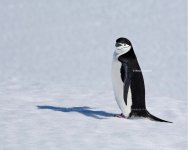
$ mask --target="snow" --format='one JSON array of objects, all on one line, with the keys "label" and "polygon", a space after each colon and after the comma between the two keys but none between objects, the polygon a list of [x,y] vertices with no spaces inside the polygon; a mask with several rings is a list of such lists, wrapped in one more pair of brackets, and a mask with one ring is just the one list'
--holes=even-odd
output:
[{"label": "snow", "polygon": [[[0,140],[1,142],[0,149],[4,150],[9,149],[47,149],[51,150],[58,149],[64,149],[68,150],[77,149],[149,149],[169,149],[173,150],[182,149],[186,149],[187,140],[186,135],[187,125],[185,119],[186,106],[181,101],[166,97],[150,98],[147,100],[148,104],[148,109],[153,114],[167,120],[173,121],[175,123],[161,123],[152,121],[145,119],[137,119],[131,120],[116,118],[111,116],[120,112],[113,97],[113,93],[111,89],[95,90],[87,88],[73,87],[35,85],[28,85],[29,89],[22,87],[16,87],[13,83],[11,87],[1,88],[1,107],[0,112],[1,116],[0,131]],[[164,101],[169,103],[170,104],[164,103]]]},{"label": "snow", "polygon": [[[172,0],[146,1],[116,0],[91,0],[89,4],[87,0],[57,1],[34,0],[30,1],[21,0],[7,1],[1,0],[0,5],[0,105],[0,150],[19,150],[23,149],[34,150],[72,150],[76,149],[91,150],[99,149],[106,150],[120,150],[125,149],[138,150],[153,150],[157,149],[166,150],[187,150],[187,145],[187,84],[186,43],[186,2],[182,0],[171,3]],[[146,86],[146,104],[150,113],[160,118],[174,122],[172,124],[155,122],[147,119],[134,119],[130,120],[113,117],[113,114],[120,113],[113,94],[111,82],[111,64],[115,39],[121,36],[128,37],[132,42],[142,70],[151,70],[143,72]]]}]

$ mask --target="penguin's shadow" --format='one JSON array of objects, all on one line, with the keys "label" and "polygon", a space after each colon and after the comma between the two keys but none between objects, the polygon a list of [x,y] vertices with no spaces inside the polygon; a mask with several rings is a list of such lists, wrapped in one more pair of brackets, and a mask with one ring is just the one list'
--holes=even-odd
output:
[{"label": "penguin's shadow", "polygon": [[42,106],[37,106],[38,109],[47,109],[55,111],[58,111],[66,113],[76,112],[86,116],[89,117],[91,117],[97,119],[105,119],[109,117],[113,117],[114,115],[113,113],[105,112],[107,111],[94,110],[90,107],[86,106],[80,107],[59,107],[44,105]]}]

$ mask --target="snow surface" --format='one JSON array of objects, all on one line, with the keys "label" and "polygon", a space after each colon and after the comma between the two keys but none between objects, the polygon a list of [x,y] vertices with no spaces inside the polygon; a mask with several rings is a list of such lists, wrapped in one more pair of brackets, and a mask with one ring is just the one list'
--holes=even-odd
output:
[{"label": "snow surface", "polygon": [[[30,1],[20,0],[0,0],[0,7],[0,120],[0,150],[73,150],[77,149],[90,150],[100,149],[105,150],[153,150],[157,149],[166,150],[186,150],[188,141],[187,126],[187,90],[186,37],[186,0],[175,1],[167,0],[134,0],[102,0],[83,0],[57,1],[34,0]],[[146,104],[150,113],[158,117],[174,122],[173,124],[155,122],[145,119],[135,119],[131,120],[116,118],[112,115],[120,112],[113,95],[111,80],[111,64],[115,39],[121,36],[125,36],[131,40],[143,72],[146,86]]]}]

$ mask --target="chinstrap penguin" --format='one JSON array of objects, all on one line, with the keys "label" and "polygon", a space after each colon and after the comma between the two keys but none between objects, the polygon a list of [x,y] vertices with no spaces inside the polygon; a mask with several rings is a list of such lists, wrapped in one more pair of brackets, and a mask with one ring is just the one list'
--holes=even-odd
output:
[{"label": "chinstrap penguin", "polygon": [[120,38],[116,40],[116,44],[115,45],[116,49],[113,56],[112,69],[112,80],[115,97],[116,100],[118,105],[122,112],[122,114],[118,115],[114,115],[117,117],[127,118],[142,117],[148,118],[155,121],[172,123],[173,122],[163,120],[154,116],[147,111],[145,101],[145,88],[144,81],[141,69],[139,65],[131,43],[128,39],[124,38]]}]

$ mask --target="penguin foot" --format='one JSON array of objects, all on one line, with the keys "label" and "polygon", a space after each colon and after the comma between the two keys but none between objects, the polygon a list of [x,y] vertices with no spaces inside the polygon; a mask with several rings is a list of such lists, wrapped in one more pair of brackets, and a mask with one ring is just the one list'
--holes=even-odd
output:
[{"label": "penguin foot", "polygon": [[119,114],[115,114],[114,117],[123,118],[128,118],[124,115],[123,114],[123,113]]}]

